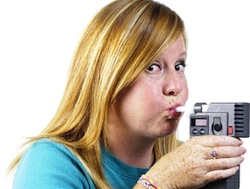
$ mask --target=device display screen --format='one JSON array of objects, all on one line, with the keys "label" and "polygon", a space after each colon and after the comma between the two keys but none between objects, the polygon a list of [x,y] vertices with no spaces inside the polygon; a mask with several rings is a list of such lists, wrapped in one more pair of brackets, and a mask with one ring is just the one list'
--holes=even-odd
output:
[{"label": "device display screen", "polygon": [[195,119],[195,126],[207,126],[207,119],[202,119],[198,118],[200,119]]}]

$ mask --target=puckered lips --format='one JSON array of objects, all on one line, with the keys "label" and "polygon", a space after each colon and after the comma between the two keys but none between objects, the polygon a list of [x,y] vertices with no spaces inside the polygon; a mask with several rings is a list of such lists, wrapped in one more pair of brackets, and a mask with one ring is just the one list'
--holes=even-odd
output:
[{"label": "puckered lips", "polygon": [[182,112],[178,112],[177,113],[176,108],[182,105],[178,103],[168,109],[169,115],[174,118],[177,118],[181,116],[182,114]]}]

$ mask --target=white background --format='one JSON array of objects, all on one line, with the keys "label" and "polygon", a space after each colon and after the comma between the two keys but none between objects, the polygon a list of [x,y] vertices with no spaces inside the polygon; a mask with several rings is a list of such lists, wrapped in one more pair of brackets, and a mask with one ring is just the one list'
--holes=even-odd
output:
[{"label": "white background", "polygon": [[[107,4],[111,0],[93,0],[89,1],[77,0],[71,1],[67,0],[0,0],[0,110],[0,124],[1,128],[0,147],[0,188],[11,189],[11,176],[5,176],[5,171],[11,159],[13,159],[17,149],[23,140],[23,137],[35,135],[44,128],[53,115],[57,107],[63,91],[70,62],[77,43],[88,21],[103,5]],[[249,24],[250,12],[247,0],[171,0],[160,0],[164,3],[175,10],[185,21],[189,40],[187,76],[189,84],[190,96],[188,103],[191,107],[197,101],[208,102],[250,102],[249,81],[249,55],[250,33]],[[241,167],[241,189],[249,188],[249,175],[250,159],[248,151]],[[189,120],[188,115],[184,115],[180,125],[179,138],[184,141],[189,138]],[[245,138],[244,145],[250,152],[250,138]]]}]

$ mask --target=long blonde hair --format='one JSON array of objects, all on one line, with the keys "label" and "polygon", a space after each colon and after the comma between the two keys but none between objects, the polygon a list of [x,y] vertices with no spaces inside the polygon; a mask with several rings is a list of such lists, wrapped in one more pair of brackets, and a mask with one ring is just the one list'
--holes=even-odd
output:
[{"label": "long blonde hair", "polygon": [[[183,21],[176,13],[166,6],[151,0],[116,0],[106,6],[95,16],[86,29],[81,39],[75,52],[69,72],[67,85],[62,99],[57,111],[48,126],[37,136],[30,139],[27,143],[30,144],[42,138],[50,138],[65,145],[72,150],[81,161],[93,179],[97,188],[110,188],[110,187],[104,176],[101,165],[100,148],[101,144],[107,147],[107,140],[108,134],[106,129],[108,112],[110,106],[115,100],[120,93],[130,86],[140,73],[147,68],[153,60],[181,35],[186,40]],[[177,140],[175,134],[173,135],[163,138],[157,140],[155,147],[156,158],[158,159],[165,154],[177,147]],[[18,163],[23,154],[16,158],[11,167],[13,169]]]}]

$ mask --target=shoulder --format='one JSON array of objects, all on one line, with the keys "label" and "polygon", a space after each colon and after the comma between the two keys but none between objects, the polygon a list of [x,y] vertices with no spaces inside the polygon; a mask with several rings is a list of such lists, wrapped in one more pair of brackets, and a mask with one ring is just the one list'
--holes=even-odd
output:
[{"label": "shoulder", "polygon": [[74,154],[64,145],[62,144],[49,139],[44,139],[40,140],[31,145],[27,150],[23,157],[22,161],[25,161],[25,159],[36,160],[40,161],[43,160],[47,160],[46,164],[47,163],[55,161],[57,159],[74,159],[76,158]]},{"label": "shoulder", "polygon": [[91,179],[79,160],[66,146],[60,143],[47,139],[43,139],[36,142],[29,147],[23,156],[18,166],[14,179],[13,188],[54,188],[58,187],[69,188],[83,188],[93,184]]},{"label": "shoulder", "polygon": [[66,168],[71,165],[69,163],[66,167],[65,165],[66,161],[68,163],[72,161],[72,160],[77,162],[78,161],[75,155],[64,145],[48,139],[43,139],[36,142],[30,146],[24,154],[21,160],[20,164],[22,165],[26,165],[26,163],[32,163],[32,168],[37,168],[38,164],[40,167],[41,165],[46,167],[53,166],[53,167],[60,166],[60,169],[65,168]]}]

